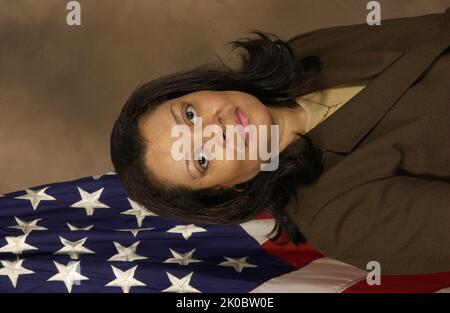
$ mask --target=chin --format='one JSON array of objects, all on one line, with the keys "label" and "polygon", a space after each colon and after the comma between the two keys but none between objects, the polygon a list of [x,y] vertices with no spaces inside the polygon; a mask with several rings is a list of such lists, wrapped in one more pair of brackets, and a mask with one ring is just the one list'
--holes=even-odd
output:
[{"label": "chin", "polygon": [[248,111],[249,117],[250,123],[251,123],[258,127],[260,125],[271,125],[272,123],[272,117],[270,114],[269,110],[262,104],[249,112]]}]

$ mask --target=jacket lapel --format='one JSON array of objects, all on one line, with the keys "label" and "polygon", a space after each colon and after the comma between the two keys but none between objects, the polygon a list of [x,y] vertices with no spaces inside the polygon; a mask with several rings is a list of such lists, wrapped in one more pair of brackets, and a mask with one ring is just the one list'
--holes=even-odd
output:
[{"label": "jacket lapel", "polygon": [[302,94],[332,87],[337,85],[375,76],[384,70],[404,53],[396,51],[378,51],[369,51],[338,53],[332,53],[320,55],[320,58],[323,64],[322,70],[313,76],[307,83],[302,86],[300,90]]},{"label": "jacket lapel", "polygon": [[329,151],[348,154],[375,125],[389,109],[426,69],[430,64],[450,43],[450,39],[441,37],[419,46],[405,53],[394,51],[369,51],[338,54],[328,54],[319,56],[323,63],[322,71],[315,75],[307,85],[301,89],[303,94],[313,91],[360,79],[376,76],[365,88],[327,119],[307,133],[315,145]]}]

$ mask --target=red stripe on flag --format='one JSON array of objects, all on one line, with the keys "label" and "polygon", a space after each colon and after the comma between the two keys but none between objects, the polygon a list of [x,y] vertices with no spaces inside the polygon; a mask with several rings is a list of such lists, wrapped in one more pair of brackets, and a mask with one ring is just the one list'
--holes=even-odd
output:
[{"label": "red stripe on flag", "polygon": [[[279,239],[275,242],[268,240],[264,242],[261,246],[269,253],[275,256],[277,256],[289,263],[294,269],[298,269],[306,265],[319,258],[323,257],[323,255],[315,250],[312,245],[308,242],[305,244],[295,245],[290,241],[286,244],[280,246],[279,242],[284,241],[287,237],[285,233],[283,232]],[[270,211],[266,210],[262,210],[254,219],[267,219],[274,218]]]},{"label": "red stripe on flag", "polygon": [[365,280],[361,281],[353,285],[344,291],[344,293],[426,293],[435,292],[440,289],[450,287],[450,272],[442,272],[444,273],[439,273],[416,275],[381,275],[380,285],[369,286]]},{"label": "red stripe on flag", "polygon": [[260,219],[268,219],[273,218],[273,216],[269,210],[263,210],[255,217],[254,218],[255,220]]},{"label": "red stripe on flag", "polygon": [[279,239],[275,242],[268,240],[261,245],[267,252],[275,256],[279,257],[287,262],[296,269],[298,269],[306,265],[319,258],[323,257],[322,253],[317,252],[309,242],[305,244],[298,245],[294,245],[291,241],[283,245],[277,244],[286,238],[287,238],[285,233],[283,232]]}]

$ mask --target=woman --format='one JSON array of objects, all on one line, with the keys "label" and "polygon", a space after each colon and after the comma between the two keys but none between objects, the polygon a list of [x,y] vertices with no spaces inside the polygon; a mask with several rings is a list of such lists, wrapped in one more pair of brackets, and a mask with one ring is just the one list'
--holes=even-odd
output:
[{"label": "woman", "polygon": [[[161,216],[188,221],[221,224],[238,224],[253,218],[263,210],[268,210],[276,220],[274,242],[284,232],[291,241],[298,244],[308,240],[323,254],[365,269],[368,262],[378,261],[383,274],[405,274],[450,271],[450,146],[447,140],[450,129],[450,100],[448,84],[450,80],[450,57],[447,48],[450,42],[450,7],[445,13],[386,20],[380,26],[356,25],[334,27],[316,30],[297,36],[285,42],[272,34],[256,32],[257,38],[232,41],[233,48],[243,48],[240,67],[235,70],[221,63],[216,66],[208,65],[162,77],[140,87],[130,96],[115,124],[111,136],[111,157],[117,173],[130,197]],[[193,131],[200,120],[203,127],[214,125],[221,129],[225,145],[230,143],[230,134],[225,131],[226,125],[278,125],[279,155],[275,156],[278,167],[272,171],[261,171],[262,158],[248,159],[250,142],[266,135],[267,141],[276,140],[259,130],[250,137],[248,132],[241,133],[246,159],[210,159],[204,149],[192,149],[185,159],[174,159],[172,151],[175,141],[172,131],[179,124]],[[202,138],[202,146],[209,138]]]}]

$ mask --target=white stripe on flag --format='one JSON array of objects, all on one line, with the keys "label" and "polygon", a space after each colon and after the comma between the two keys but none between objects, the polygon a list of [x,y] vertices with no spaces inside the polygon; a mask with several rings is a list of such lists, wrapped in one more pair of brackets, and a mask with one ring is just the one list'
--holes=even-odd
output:
[{"label": "white stripe on flag", "polygon": [[448,288],[439,289],[441,290],[436,291],[436,293],[450,293],[450,287],[446,287]]},{"label": "white stripe on flag", "polygon": [[269,280],[252,290],[251,293],[299,293],[301,292],[308,293],[312,292],[317,293],[339,293],[365,278],[368,272],[353,266],[328,257],[324,257],[316,260],[305,266],[297,270]]},{"label": "white stripe on flag", "polygon": [[246,232],[256,240],[257,240],[259,244],[262,244],[269,239],[268,235],[273,228],[275,224],[275,220],[271,218],[269,219],[256,219],[248,221],[249,222],[241,223],[240,225]]}]

